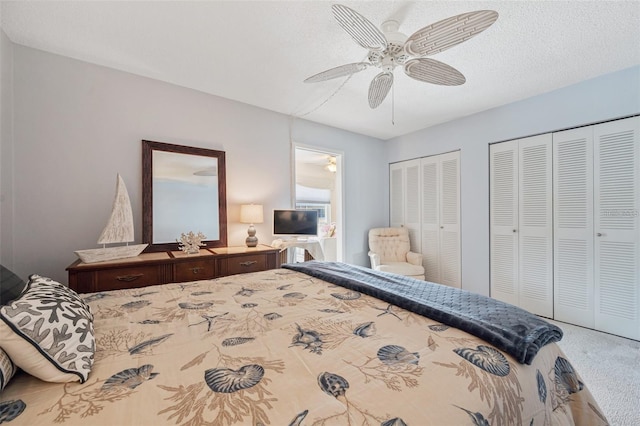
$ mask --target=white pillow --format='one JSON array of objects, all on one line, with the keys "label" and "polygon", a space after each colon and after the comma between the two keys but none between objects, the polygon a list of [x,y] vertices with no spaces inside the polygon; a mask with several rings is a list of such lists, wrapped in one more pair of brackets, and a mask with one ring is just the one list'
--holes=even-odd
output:
[{"label": "white pillow", "polygon": [[0,308],[0,345],[18,367],[28,373],[45,381],[58,382],[86,381],[94,361],[95,343],[93,327],[93,316],[88,305],[82,301],[76,292],[65,286],[50,279],[33,274],[29,278],[27,288],[19,297],[7,305]]}]

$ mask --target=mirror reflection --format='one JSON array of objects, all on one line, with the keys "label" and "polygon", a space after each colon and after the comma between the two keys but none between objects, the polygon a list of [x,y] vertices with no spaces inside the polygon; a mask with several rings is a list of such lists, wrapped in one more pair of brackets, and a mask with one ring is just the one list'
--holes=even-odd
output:
[{"label": "mirror reflection", "polygon": [[148,251],[178,250],[178,241],[182,233],[201,232],[206,236],[204,242],[208,248],[227,246],[226,230],[227,226],[226,211],[225,152],[221,151],[143,140],[143,242],[149,243]]},{"label": "mirror reflection", "polygon": [[179,239],[180,235],[189,231],[202,232],[208,240],[219,240],[219,206],[217,193],[218,183],[218,162],[217,158],[199,156],[155,150],[152,157],[153,171],[152,185],[154,198],[153,209],[154,224],[153,229],[153,243],[172,243]]}]

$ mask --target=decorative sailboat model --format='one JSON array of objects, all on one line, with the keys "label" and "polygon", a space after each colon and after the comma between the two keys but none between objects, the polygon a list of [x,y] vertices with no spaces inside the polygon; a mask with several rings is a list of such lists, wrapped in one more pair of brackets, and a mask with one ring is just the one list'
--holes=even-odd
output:
[{"label": "decorative sailboat model", "polygon": [[[118,173],[117,177],[116,194],[114,200],[111,215],[97,242],[99,244],[103,244],[102,248],[75,251],[75,254],[85,263],[92,263],[134,257],[138,256],[149,244],[128,245],[128,243],[134,241],[134,231],[132,210],[129,195],[123,180]],[[105,245],[113,243],[127,243],[123,246],[105,247]]]}]

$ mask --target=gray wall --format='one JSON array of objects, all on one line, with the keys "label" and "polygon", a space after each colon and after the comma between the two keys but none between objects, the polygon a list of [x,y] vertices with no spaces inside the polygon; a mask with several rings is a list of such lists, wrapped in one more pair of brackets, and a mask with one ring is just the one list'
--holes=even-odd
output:
[{"label": "gray wall", "polygon": [[13,107],[12,94],[13,84],[12,80],[13,70],[13,51],[12,44],[4,32],[0,30],[0,257],[3,265],[10,269],[13,268],[12,243],[13,239],[12,225],[13,211],[13,166],[12,162],[13,152],[13,134],[12,123]]},{"label": "gray wall", "polygon": [[[65,267],[75,260],[74,250],[95,247],[95,242],[110,213],[117,172],[122,174],[131,196],[136,224],[137,241],[141,240],[141,139],[147,139],[227,151],[227,184],[229,215],[229,244],[243,245],[247,226],[238,223],[239,204],[262,201],[266,211],[291,206],[290,141],[345,152],[346,262],[368,265],[366,235],[368,228],[388,225],[388,163],[461,149],[462,242],[463,288],[485,294],[489,294],[488,185],[488,147],[489,143],[640,113],[640,67],[636,67],[397,138],[387,142],[313,123],[180,87],[12,44],[0,31],[0,177],[0,261],[24,277],[35,272],[66,283]],[[257,228],[260,241],[271,242],[271,226],[269,218]]]},{"label": "gray wall", "polygon": [[239,204],[252,202],[265,204],[265,223],[256,226],[260,242],[270,243],[272,239],[271,209],[291,207],[290,141],[342,151],[345,159],[346,240],[345,262],[368,265],[366,233],[369,228],[386,224],[388,220],[388,196],[386,166],[384,141],[301,120],[291,120],[288,116],[184,88],[13,44],[13,185],[14,189],[12,230],[14,234],[14,243],[2,239],[7,246],[1,255],[12,256],[16,272],[24,277],[31,273],[39,273],[63,282],[67,280],[66,267],[75,260],[74,250],[96,247],[96,240],[108,218],[114,194],[116,173],[120,173],[127,184],[135,219],[137,242],[141,241],[141,140],[145,139],[222,150],[226,151],[229,245],[244,245],[247,225],[239,223]]},{"label": "gray wall", "polygon": [[640,67],[633,67],[551,92],[426,129],[387,141],[387,157],[389,163],[461,149],[462,288],[487,295],[489,295],[489,143],[518,138],[622,117],[640,113]]}]

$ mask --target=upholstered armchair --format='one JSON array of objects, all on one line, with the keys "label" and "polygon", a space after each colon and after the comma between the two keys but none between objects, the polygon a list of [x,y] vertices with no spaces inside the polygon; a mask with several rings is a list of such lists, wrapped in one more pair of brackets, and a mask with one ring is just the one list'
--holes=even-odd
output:
[{"label": "upholstered armchair", "polygon": [[369,231],[369,255],[372,269],[387,272],[408,276],[418,279],[425,280],[425,274],[422,264],[422,254],[410,252],[410,240],[407,228],[374,228]]}]

